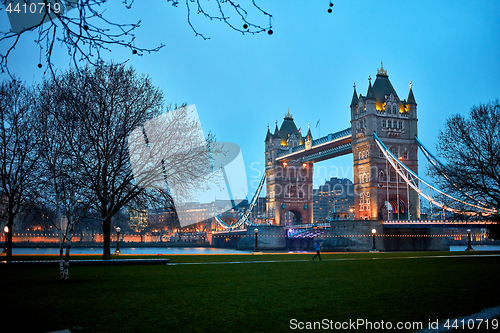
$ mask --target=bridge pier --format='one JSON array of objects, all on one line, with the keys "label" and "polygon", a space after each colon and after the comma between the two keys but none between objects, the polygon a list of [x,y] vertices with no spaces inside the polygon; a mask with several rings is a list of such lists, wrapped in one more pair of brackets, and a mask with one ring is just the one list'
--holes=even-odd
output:
[{"label": "bridge pier", "polygon": [[238,244],[242,238],[246,235],[246,230],[236,230],[234,231],[227,231],[221,232],[207,233],[207,239],[209,243],[212,247],[221,248],[237,248]]},{"label": "bridge pier", "polygon": [[410,228],[394,228],[384,227],[384,237],[383,241],[385,250],[388,251],[450,251],[450,244],[445,240],[443,227]]},{"label": "bridge pier", "polygon": [[290,251],[310,251],[314,249],[314,238],[287,238],[286,241],[286,249]]},{"label": "bridge pier", "polygon": [[330,230],[323,237],[324,241],[322,247],[324,251],[346,251],[367,252],[371,250],[372,246],[372,229],[376,230],[375,238],[377,250],[382,251],[449,251],[450,247],[444,232],[444,227],[433,227],[429,226],[419,227],[400,227],[384,226],[383,221],[377,220],[357,220],[353,221],[340,221],[332,224]]},{"label": "bridge pier", "polygon": [[261,250],[282,250],[286,249],[286,228],[279,226],[256,226],[254,227],[248,227],[246,234],[242,236],[241,240],[237,243],[237,249],[242,250],[253,250],[255,246],[255,235],[254,230],[255,228],[259,229],[258,238],[258,248]]},{"label": "bridge pier", "polygon": [[361,252],[367,252],[372,249],[373,241],[372,229],[376,230],[375,236],[376,248],[380,251],[385,251],[385,247],[383,241],[384,229],[382,221],[374,220],[356,220],[352,221],[339,221],[331,224],[331,229],[322,237],[317,237],[323,239],[322,247],[323,251],[327,251],[342,252],[346,251]]},{"label": "bridge pier", "polygon": [[380,220],[355,220],[353,221],[337,221],[331,224],[329,229],[323,226],[308,229],[304,232],[295,233],[296,237],[291,237],[286,227],[269,225],[263,226],[250,227],[246,230],[238,230],[230,232],[216,232],[209,237],[210,243],[213,247],[234,248],[241,250],[253,250],[255,246],[255,228],[259,228],[258,239],[258,249],[263,250],[294,250],[313,251],[315,240],[322,239],[322,251],[341,252],[367,252],[371,250],[373,245],[373,235],[372,230],[376,229],[375,238],[376,247],[378,251],[449,251],[450,246],[442,226],[414,226],[406,224],[400,225],[386,225]]}]

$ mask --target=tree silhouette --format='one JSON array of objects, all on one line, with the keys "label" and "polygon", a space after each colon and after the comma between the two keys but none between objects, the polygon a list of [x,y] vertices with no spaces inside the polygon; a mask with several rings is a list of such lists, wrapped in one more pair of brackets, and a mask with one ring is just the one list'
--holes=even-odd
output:
[{"label": "tree silhouette", "polygon": [[[484,205],[497,210],[497,214],[492,217],[498,221],[498,210],[500,206],[500,102],[496,100],[486,104],[480,104],[471,108],[468,117],[458,114],[452,116],[446,121],[445,130],[440,132],[437,146],[438,156],[442,157],[447,161],[446,170],[430,169],[430,174],[440,183],[440,187],[469,203],[474,198],[476,204]],[[441,177],[444,170],[450,179]]]},{"label": "tree silhouette", "polygon": [[33,90],[26,87],[16,79],[3,81],[0,87],[0,190],[2,194],[2,201],[5,206],[7,221],[6,225],[9,229],[7,241],[7,261],[12,260],[12,235],[14,220],[24,207],[38,195],[37,190],[39,167],[38,161],[39,157],[38,151],[41,135],[40,131],[33,120],[35,103]]},{"label": "tree silhouette", "polygon": [[[138,210],[172,206],[172,198],[166,187],[166,178],[182,198],[202,188],[210,176],[211,166],[208,162],[208,143],[214,139],[200,136],[201,125],[190,120],[186,107],[165,112],[162,91],[153,85],[149,77],[137,75],[134,70],[123,65],[104,64],[100,66],[83,68],[79,71],[71,70],[46,81],[40,93],[40,107],[51,113],[56,120],[53,131],[58,131],[63,139],[64,151],[74,167],[73,179],[70,187],[78,187],[79,197],[101,216],[104,240],[103,259],[110,259],[110,235],[112,219],[123,206]],[[148,142],[144,141],[144,132],[148,133]],[[130,140],[139,136],[142,140]]]}]

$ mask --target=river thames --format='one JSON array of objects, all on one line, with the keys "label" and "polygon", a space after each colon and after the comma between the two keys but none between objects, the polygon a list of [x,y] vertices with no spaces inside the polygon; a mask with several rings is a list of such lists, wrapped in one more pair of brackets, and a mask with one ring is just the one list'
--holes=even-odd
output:
[{"label": "river thames", "polygon": [[[232,249],[201,247],[141,247],[135,248],[133,247],[120,249],[123,254],[138,255],[146,254],[151,255],[165,255],[188,254],[235,254],[252,253],[252,251],[243,251]],[[21,255],[22,254],[59,254],[59,248],[24,248],[13,248],[13,254]],[[71,254],[102,254],[102,247],[75,247],[71,249]],[[477,251],[500,251],[500,245],[477,245],[472,247]],[[450,246],[450,251],[464,251],[467,247],[466,245],[462,246]],[[275,253],[287,253],[292,251],[268,251]]]}]

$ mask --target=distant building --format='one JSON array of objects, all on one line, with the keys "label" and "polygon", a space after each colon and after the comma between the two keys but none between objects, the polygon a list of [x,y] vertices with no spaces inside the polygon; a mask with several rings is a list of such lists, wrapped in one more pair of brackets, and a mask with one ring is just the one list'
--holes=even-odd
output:
[{"label": "distant building", "polygon": [[[218,215],[225,223],[232,224],[239,220],[248,208],[250,203],[245,198],[234,207],[232,205],[233,203],[229,200],[216,200],[210,203],[190,202],[176,208],[178,214],[182,214],[182,227],[175,219],[174,212],[166,208],[163,209],[149,210],[148,215],[148,224],[152,230],[171,230],[181,228],[184,230],[191,230],[202,229],[208,221],[207,229],[220,229],[220,227],[214,218],[214,215]],[[265,217],[266,207],[266,197],[258,198],[255,206],[248,220],[253,223],[262,223]]]},{"label": "distant building", "polygon": [[325,222],[337,220],[345,220],[354,218],[354,184],[348,179],[331,178],[329,181],[327,181],[317,189],[313,189],[313,222]]},{"label": "distant building", "polygon": [[250,219],[252,223],[264,223],[264,220],[269,217],[266,216],[266,197],[259,197],[253,209],[251,214]]},{"label": "distant building", "polygon": [[129,225],[131,229],[138,233],[142,232],[147,228],[148,224],[148,211],[146,210],[142,210],[128,209],[129,221]]},{"label": "distant building", "polygon": [[153,232],[164,230],[171,230],[178,229],[180,226],[177,219],[176,220],[175,211],[169,208],[162,208],[160,209],[152,209],[148,210],[148,225]]},{"label": "distant building", "polygon": [[218,200],[208,203],[201,203],[197,202],[187,203],[181,208],[183,214],[184,214],[187,225],[194,224],[212,218],[214,214],[219,214],[226,211],[230,211],[232,207],[230,200]]}]

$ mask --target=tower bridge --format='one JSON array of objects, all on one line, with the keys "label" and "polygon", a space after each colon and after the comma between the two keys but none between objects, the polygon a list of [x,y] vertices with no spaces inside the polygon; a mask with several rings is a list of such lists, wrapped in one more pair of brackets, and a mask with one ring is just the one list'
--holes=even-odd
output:
[{"label": "tower bridge", "polygon": [[390,169],[386,158],[376,142],[377,136],[385,143],[389,150],[413,172],[418,175],[418,146],[414,139],[417,135],[417,106],[411,85],[406,99],[400,99],[390,81],[386,71],[381,64],[373,84],[370,77],[366,95],[357,94],[355,84],[350,106],[351,120],[351,127],[314,140],[309,127],[305,137],[298,131],[292,116],[288,111],[279,129],[277,123],[273,134],[268,127],[265,143],[267,206],[268,216],[273,216],[275,225],[284,225],[284,214],[289,211],[293,213],[298,224],[309,224],[313,223],[312,208],[312,180],[314,163],[346,154],[353,154],[355,205],[355,220],[376,220],[402,218],[419,218],[419,195],[415,191],[411,191],[395,170]]},{"label": "tower bridge", "polygon": [[[236,245],[242,249],[251,249],[259,233],[259,248],[310,249],[314,239],[323,239],[325,248],[332,250],[351,250],[364,251],[372,248],[372,239],[378,238],[382,250],[443,250],[450,249],[446,239],[450,237],[449,230],[454,230],[453,237],[464,237],[464,230],[478,238],[492,222],[478,220],[420,220],[420,198],[430,202],[432,217],[432,207],[470,216],[498,214],[498,212],[464,192],[469,202],[458,199],[436,188],[418,175],[418,150],[421,149],[425,157],[449,181],[448,169],[429,152],[418,139],[418,128],[417,107],[411,82],[406,99],[401,99],[392,85],[386,70],[381,66],[378,70],[374,83],[370,77],[366,94],[358,94],[355,84],[350,106],[351,127],[314,139],[309,126],[305,137],[298,129],[288,110],[280,127],[277,122],[273,132],[268,128],[265,140],[265,173],[247,210],[236,223],[228,225],[216,215],[215,220],[224,231],[219,233],[212,233],[213,243],[222,246]],[[337,221],[333,223],[313,223],[313,177],[314,163],[352,153],[354,176],[354,211],[355,221]],[[267,192],[266,205],[267,218],[273,220],[272,225],[256,225],[247,219],[265,183]],[[290,211],[295,218],[293,224],[288,226],[284,215]],[[237,230],[244,225],[252,228]]]}]

